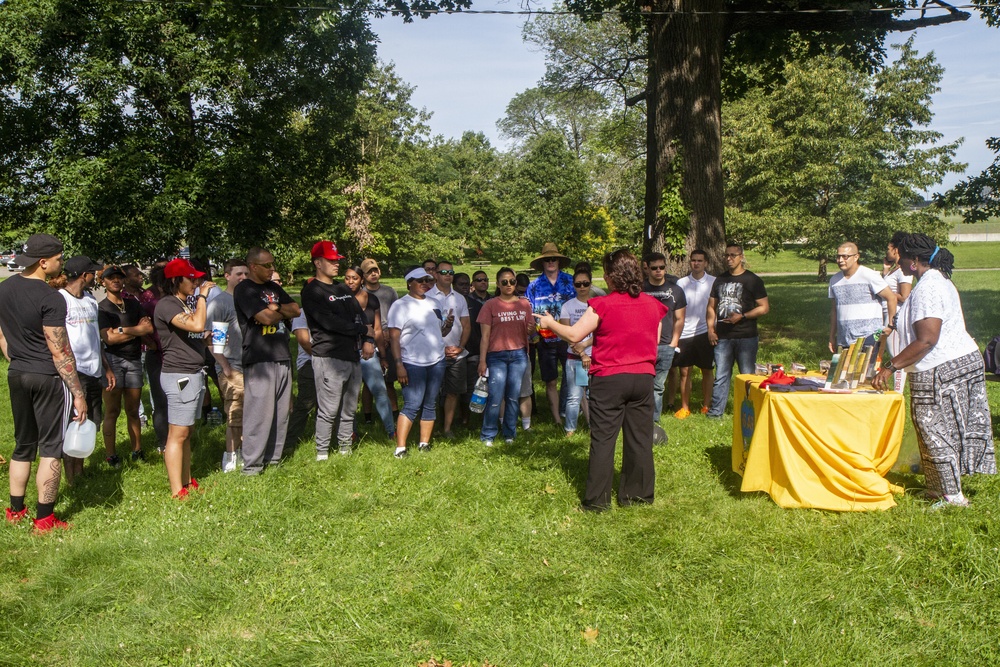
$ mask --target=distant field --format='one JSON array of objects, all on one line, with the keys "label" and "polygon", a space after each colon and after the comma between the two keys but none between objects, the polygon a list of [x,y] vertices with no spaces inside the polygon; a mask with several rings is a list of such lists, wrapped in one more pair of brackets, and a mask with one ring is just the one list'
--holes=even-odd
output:
[{"label": "distant field", "polygon": [[964,223],[961,215],[946,215],[942,217],[951,224],[953,233],[969,234],[980,233],[1000,233],[1000,218],[994,217],[980,223]]}]

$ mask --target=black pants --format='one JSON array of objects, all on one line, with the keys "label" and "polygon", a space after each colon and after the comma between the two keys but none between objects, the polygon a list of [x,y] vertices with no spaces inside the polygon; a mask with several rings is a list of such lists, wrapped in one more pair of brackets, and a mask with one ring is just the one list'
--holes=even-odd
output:
[{"label": "black pants", "polygon": [[145,366],[149,384],[149,391],[153,409],[153,425],[159,447],[165,446],[169,430],[169,424],[167,410],[167,398],[161,386],[160,379],[162,364],[162,360],[158,351],[148,350],[145,356]]},{"label": "black pants", "polygon": [[583,503],[585,508],[604,509],[610,507],[614,468],[615,445],[619,431],[623,432],[623,449],[622,466],[618,492],[619,505],[628,505],[634,502],[652,503],[654,497],[655,475],[652,450],[653,432],[653,375],[637,374],[619,374],[610,376],[592,377],[590,386],[591,436],[589,471]]},{"label": "black pants", "polygon": [[286,443],[294,448],[299,442],[305,433],[305,429],[312,411],[317,409],[317,402],[313,367],[311,360],[297,370],[297,394],[289,420]]},{"label": "black pants", "polygon": [[79,380],[84,391],[87,407],[88,415],[88,419],[92,421],[97,425],[97,429],[100,430],[103,420],[103,385],[104,381],[103,377],[93,377],[82,373],[78,373]]}]

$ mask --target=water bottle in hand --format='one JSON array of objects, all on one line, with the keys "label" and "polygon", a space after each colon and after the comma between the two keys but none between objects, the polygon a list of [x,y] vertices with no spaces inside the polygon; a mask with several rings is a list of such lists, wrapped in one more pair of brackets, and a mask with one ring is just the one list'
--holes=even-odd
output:
[{"label": "water bottle in hand", "polygon": [[484,411],[488,397],[488,370],[487,375],[479,378],[476,384],[470,401],[469,408],[471,412],[479,414]]}]

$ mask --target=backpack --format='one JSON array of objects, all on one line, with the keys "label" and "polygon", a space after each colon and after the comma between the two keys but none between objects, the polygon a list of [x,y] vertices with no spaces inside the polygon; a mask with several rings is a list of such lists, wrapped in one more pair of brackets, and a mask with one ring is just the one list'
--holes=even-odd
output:
[{"label": "backpack", "polygon": [[987,345],[983,353],[986,373],[1000,374],[1000,366],[998,366],[998,353],[1000,353],[998,349],[998,344],[1000,344],[1000,336],[994,336]]}]

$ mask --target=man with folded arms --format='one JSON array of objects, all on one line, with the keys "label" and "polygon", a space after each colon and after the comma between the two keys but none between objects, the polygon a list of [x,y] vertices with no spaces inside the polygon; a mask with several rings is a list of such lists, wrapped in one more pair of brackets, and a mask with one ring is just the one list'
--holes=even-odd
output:
[{"label": "man with folded arms", "polygon": [[289,346],[289,328],[286,322],[301,313],[298,304],[278,285],[271,280],[274,269],[274,256],[264,248],[254,247],[247,254],[249,277],[235,286],[233,296],[239,325],[243,336],[242,357],[244,378],[243,453],[244,466],[242,473],[248,477],[261,474],[265,463],[279,463],[286,438],[292,388],[291,360]]},{"label": "man with folded arms", "polygon": [[65,300],[45,281],[59,275],[63,264],[63,245],[57,238],[43,233],[31,236],[15,260],[25,271],[0,283],[0,349],[9,361],[8,380],[10,403],[13,416],[15,445],[9,471],[10,505],[6,510],[6,521],[16,524],[27,515],[24,499],[32,464],[37,455],[41,456],[36,474],[38,501],[34,530],[39,533],[70,527],[54,515],[60,481],[63,438],[71,406],[75,411],[75,420],[82,424],[87,418],[86,398],[76,371],[76,363],[65,327],[67,310]]}]

